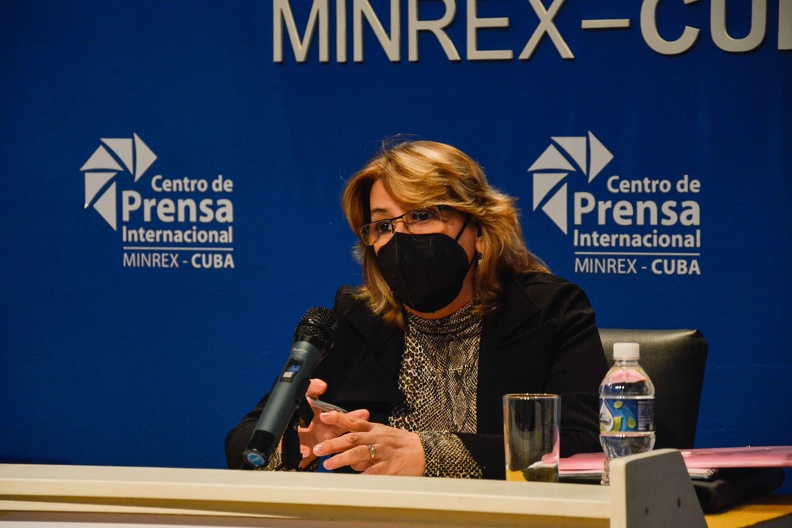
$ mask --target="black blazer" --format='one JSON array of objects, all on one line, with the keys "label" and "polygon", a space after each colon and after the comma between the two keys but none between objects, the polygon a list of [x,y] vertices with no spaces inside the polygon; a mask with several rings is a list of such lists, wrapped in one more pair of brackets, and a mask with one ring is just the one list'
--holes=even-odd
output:
[{"label": "black blazer", "polygon": [[[458,434],[481,468],[485,478],[505,479],[502,407],[502,395],[509,393],[553,393],[561,395],[561,456],[569,456],[574,453],[599,451],[597,388],[607,369],[593,310],[584,292],[576,285],[550,274],[530,273],[506,284],[502,308],[485,317],[480,344],[477,398],[477,434]],[[372,422],[386,423],[393,404],[402,401],[404,396],[397,386],[404,346],[404,335],[401,329],[383,324],[364,304],[353,299],[351,288],[344,287],[337,294],[334,308],[339,318],[339,328],[332,348],[325,356],[313,376],[328,382],[328,390],[322,399],[350,410],[364,408],[370,410]],[[241,456],[266,398],[226,437],[226,454],[229,467],[241,467]]]}]

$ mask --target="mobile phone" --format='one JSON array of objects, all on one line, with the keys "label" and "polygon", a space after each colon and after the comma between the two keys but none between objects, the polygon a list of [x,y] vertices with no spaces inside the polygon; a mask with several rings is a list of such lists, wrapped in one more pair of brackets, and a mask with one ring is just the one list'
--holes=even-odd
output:
[{"label": "mobile phone", "polygon": [[307,398],[310,404],[324,412],[335,411],[342,413],[348,412],[344,409],[335,405],[316,399],[311,398]]}]

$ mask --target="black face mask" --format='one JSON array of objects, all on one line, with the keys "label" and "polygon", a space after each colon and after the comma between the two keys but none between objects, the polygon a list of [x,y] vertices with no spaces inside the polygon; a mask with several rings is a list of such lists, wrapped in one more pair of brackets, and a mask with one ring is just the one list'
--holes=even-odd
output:
[{"label": "black face mask", "polygon": [[392,238],[378,251],[378,264],[380,272],[391,289],[396,300],[418,312],[425,313],[435,312],[449,305],[460,293],[465,278],[475,257],[469,261],[466,252],[458,242],[469,221],[469,216],[456,238],[443,234],[419,234],[393,233]]}]

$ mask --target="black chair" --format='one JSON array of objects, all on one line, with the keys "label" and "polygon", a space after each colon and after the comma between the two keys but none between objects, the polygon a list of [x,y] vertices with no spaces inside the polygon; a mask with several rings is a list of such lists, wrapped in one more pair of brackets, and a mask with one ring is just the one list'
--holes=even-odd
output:
[{"label": "black chair", "polygon": [[655,405],[656,449],[665,448],[688,449],[694,447],[695,436],[706,361],[708,354],[708,345],[700,331],[687,329],[659,330],[601,329],[600,334],[603,346],[609,365],[613,365],[613,344],[617,342],[634,342],[640,344],[640,362],[655,386],[656,392]]}]

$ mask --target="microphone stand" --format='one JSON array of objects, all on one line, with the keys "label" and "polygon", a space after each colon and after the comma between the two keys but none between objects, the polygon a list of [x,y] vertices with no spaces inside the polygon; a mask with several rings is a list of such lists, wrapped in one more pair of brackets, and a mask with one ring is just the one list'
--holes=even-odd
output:
[{"label": "microphone stand", "polygon": [[302,459],[298,429],[299,426],[305,427],[309,426],[314,417],[314,413],[303,392],[297,411],[293,413],[291,417],[282,439],[281,450],[281,462],[285,470],[299,470]]}]

